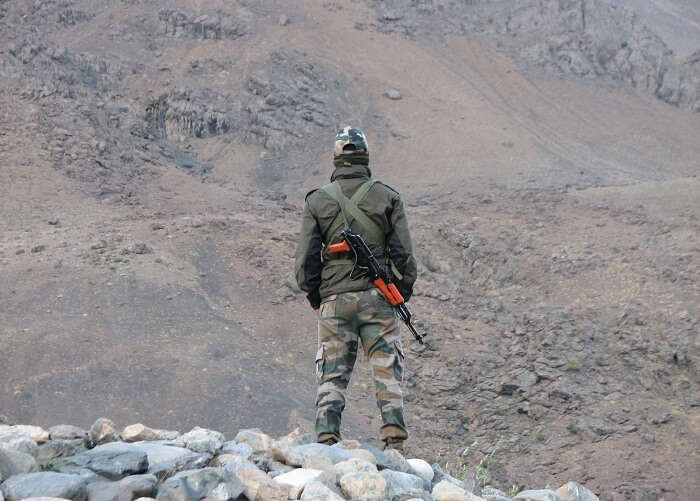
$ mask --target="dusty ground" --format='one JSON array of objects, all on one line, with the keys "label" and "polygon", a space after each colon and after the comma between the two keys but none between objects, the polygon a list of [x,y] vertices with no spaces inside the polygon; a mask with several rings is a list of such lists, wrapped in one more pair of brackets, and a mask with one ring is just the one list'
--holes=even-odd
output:
[{"label": "dusty ground", "polygon": [[[412,435],[409,451],[454,465],[463,448],[477,441],[466,461],[473,466],[499,443],[490,481],[501,487],[557,485],[570,479],[584,482],[604,499],[692,499],[698,488],[698,331],[700,223],[700,116],[614,78],[588,78],[525,67],[491,38],[461,33],[426,36],[387,29],[370,2],[256,2],[87,2],[0,2],[0,215],[0,412],[13,422],[89,424],[103,414],[124,425],[139,421],[154,427],[186,429],[197,424],[232,433],[256,425],[275,435],[297,425],[310,429],[313,416],[315,316],[293,284],[292,260],[304,193],[328,180],[334,127],[347,121],[362,127],[369,136],[374,174],[401,192],[407,204],[422,271],[411,306],[432,341],[425,350],[410,343],[406,397]],[[344,424],[347,436],[375,440],[379,423],[364,365],[354,380]],[[391,87],[404,96],[395,102],[382,95]]]}]

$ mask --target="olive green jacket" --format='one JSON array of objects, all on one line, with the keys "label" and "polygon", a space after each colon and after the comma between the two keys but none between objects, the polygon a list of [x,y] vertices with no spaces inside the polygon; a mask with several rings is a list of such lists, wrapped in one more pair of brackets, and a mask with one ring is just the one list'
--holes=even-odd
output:
[{"label": "olive green jacket", "polygon": [[[340,242],[342,227],[332,235],[327,234],[340,209],[339,203],[321,188],[307,193],[295,263],[296,279],[300,288],[306,292],[312,307],[317,308],[323,299],[335,294],[371,289],[374,284],[366,277],[351,281],[352,264],[333,264],[329,261],[339,258],[326,252],[328,245]],[[390,259],[394,266],[396,284],[406,300],[410,297],[417,274],[417,270],[408,225],[400,195],[396,191],[377,181],[357,206],[384,231],[385,241],[379,242],[351,217],[350,224],[352,231],[361,235],[379,261],[388,265]],[[350,198],[360,186],[370,179],[371,172],[367,165],[355,163],[349,166],[336,167],[330,182],[338,181],[345,197]]]}]

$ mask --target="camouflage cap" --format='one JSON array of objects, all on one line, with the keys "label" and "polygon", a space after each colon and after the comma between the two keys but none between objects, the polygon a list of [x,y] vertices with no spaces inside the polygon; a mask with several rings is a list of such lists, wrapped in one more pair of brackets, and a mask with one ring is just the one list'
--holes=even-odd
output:
[{"label": "camouflage cap", "polygon": [[335,138],[334,157],[338,157],[344,154],[356,154],[361,153],[368,154],[368,146],[366,138],[363,132],[359,129],[349,126],[343,128],[338,130]]}]

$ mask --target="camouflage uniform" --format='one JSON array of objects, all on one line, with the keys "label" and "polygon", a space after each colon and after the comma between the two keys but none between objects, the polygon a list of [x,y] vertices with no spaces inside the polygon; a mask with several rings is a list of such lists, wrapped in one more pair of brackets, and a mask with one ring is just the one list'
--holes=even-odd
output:
[{"label": "camouflage uniform", "polygon": [[[407,438],[400,385],[403,377],[404,361],[397,318],[392,308],[367,277],[351,280],[352,262],[328,253],[328,245],[342,241],[340,234],[343,228],[334,226],[340,211],[339,203],[322,188],[307,194],[296,258],[296,276],[300,288],[307,292],[312,307],[319,308],[319,347],[316,359],[316,366],[319,382],[317,397],[316,433],[319,441],[330,439],[340,440],[341,415],[345,406],[345,394],[356,358],[358,345],[360,341],[372,367],[378,405],[384,422],[380,434],[386,442]],[[380,231],[370,233],[356,220],[350,219],[351,230],[362,235],[375,256],[392,270],[396,284],[406,300],[410,297],[416,277],[416,265],[404,210],[399,194],[384,184],[375,182],[356,205]],[[337,183],[345,196],[349,198],[371,179],[366,141],[360,130],[347,128],[338,132],[334,160],[336,168],[330,180]],[[360,146],[349,153],[344,153],[344,146],[350,142]]]}]

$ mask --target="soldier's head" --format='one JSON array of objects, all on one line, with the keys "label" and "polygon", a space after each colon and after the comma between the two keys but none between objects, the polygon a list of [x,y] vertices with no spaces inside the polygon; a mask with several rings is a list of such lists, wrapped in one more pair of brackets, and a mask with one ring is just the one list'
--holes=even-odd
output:
[{"label": "soldier's head", "polygon": [[335,137],[334,156],[334,162],[337,166],[346,165],[350,165],[357,163],[367,164],[369,159],[368,148],[368,144],[365,135],[360,129],[348,126],[338,130]]}]

